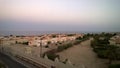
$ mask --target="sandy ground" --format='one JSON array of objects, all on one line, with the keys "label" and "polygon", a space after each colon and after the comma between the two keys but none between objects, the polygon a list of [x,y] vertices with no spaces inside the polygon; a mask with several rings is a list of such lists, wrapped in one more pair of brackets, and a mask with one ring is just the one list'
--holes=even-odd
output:
[{"label": "sandy ground", "polygon": [[75,65],[76,67],[81,68],[81,66],[85,68],[107,68],[107,63],[106,65],[107,61],[108,60],[103,59],[99,59],[96,55],[92,50],[91,46],[90,45],[90,40],[86,40],[88,41],[85,41],[78,45],[72,47],[68,49],[63,51],[63,52],[58,53],[60,56],[60,60],[62,61],[66,59],[68,59],[72,62],[71,63]]}]

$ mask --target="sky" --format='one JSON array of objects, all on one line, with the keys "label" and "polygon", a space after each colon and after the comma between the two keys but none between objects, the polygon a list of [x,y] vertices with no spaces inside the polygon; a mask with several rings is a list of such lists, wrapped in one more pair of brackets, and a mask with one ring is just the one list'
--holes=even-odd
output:
[{"label": "sky", "polygon": [[96,32],[94,31],[101,32],[119,32],[120,30],[120,0],[0,0],[0,31],[22,31],[81,31]]}]

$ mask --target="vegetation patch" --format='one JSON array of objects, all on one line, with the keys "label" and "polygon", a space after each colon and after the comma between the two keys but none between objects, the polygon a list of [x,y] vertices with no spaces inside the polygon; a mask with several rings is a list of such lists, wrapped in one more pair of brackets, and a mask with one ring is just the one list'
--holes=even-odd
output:
[{"label": "vegetation patch", "polygon": [[0,68],[6,68],[4,64],[2,63],[0,63]]},{"label": "vegetation patch", "polygon": [[61,46],[58,46],[57,51],[60,52],[66,49],[68,49],[68,48],[73,46],[73,44],[69,43]]},{"label": "vegetation patch", "polygon": [[[59,55],[56,55],[57,52],[60,52],[69,48],[75,45],[77,45],[81,43],[81,42],[89,39],[89,36],[85,35],[85,37],[84,35],[82,39],[81,37],[75,38],[77,39],[68,43],[64,44],[60,42],[57,42],[61,45],[56,48],[58,49],[54,49],[49,51],[45,53],[44,54],[43,56],[45,56],[45,54],[47,55],[49,59],[54,61],[56,59],[54,58],[59,58]],[[69,36],[73,36],[71,33]]]},{"label": "vegetation patch", "polygon": [[113,60],[119,60],[120,58],[120,47],[119,47],[115,45],[110,45],[109,42],[110,38],[116,34],[112,34],[106,33],[107,34],[103,33],[101,34],[97,34],[93,35],[94,40],[92,41],[91,42],[91,46],[93,47],[93,51],[96,52],[99,58],[108,59],[109,60],[109,64],[111,64]]},{"label": "vegetation patch", "polygon": [[120,68],[120,64],[112,64],[108,66],[110,67],[108,68]]}]

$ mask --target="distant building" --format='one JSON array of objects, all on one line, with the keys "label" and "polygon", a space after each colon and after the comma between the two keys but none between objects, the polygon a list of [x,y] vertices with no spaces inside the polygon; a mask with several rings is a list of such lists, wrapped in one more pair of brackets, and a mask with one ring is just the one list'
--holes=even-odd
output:
[{"label": "distant building", "polygon": [[110,42],[111,45],[115,45],[120,46],[120,35],[115,35],[117,36],[112,37],[109,42]]}]

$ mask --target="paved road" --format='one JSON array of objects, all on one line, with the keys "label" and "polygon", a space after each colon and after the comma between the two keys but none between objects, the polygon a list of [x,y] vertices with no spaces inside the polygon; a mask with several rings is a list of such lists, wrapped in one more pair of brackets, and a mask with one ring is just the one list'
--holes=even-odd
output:
[{"label": "paved road", "polygon": [[19,63],[15,61],[8,56],[1,53],[0,54],[0,60],[4,62],[8,67],[9,68],[28,68]]}]

